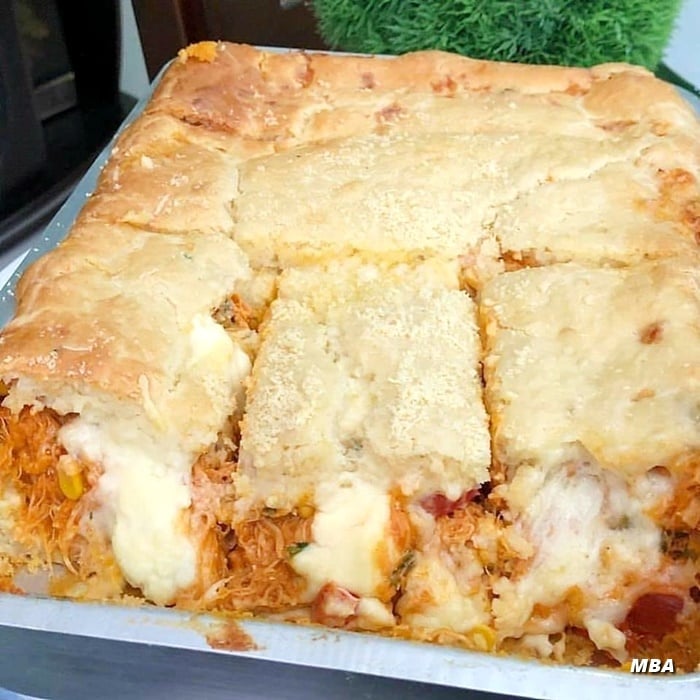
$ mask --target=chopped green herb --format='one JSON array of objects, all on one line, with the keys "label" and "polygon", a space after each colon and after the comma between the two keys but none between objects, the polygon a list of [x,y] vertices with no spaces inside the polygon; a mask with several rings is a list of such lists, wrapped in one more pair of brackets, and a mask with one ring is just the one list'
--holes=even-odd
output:
[{"label": "chopped green herb", "polygon": [[613,530],[623,530],[631,528],[631,519],[628,514],[623,515],[611,526]]},{"label": "chopped green herb", "polygon": [[309,542],[296,542],[286,548],[288,553],[289,557],[294,557],[300,552],[304,550],[309,544]]},{"label": "chopped green herb", "polygon": [[662,534],[661,551],[675,561],[682,560],[695,560],[698,554],[690,547],[690,533],[683,531],[665,529]]},{"label": "chopped green herb", "polygon": [[392,573],[390,579],[390,584],[397,589],[401,584],[403,579],[408,573],[415,563],[415,552],[411,550],[405,553]]}]

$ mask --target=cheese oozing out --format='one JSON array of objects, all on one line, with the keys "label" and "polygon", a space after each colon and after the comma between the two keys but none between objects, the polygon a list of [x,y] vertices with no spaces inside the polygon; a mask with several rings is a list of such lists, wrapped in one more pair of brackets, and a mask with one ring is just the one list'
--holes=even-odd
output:
[{"label": "cheese oozing out", "polygon": [[436,517],[417,504],[409,510],[416,538],[414,565],[408,569],[401,596],[396,603],[396,610],[402,622],[427,631],[450,631],[471,636],[477,648],[490,647],[492,640],[483,636],[491,637],[491,604],[486,583],[485,567],[493,561],[500,534],[500,524],[486,512],[477,514],[464,511]]},{"label": "cheese oozing out", "polygon": [[[374,599],[386,581],[392,564],[397,555],[388,536],[391,512],[390,496],[384,491],[364,481],[351,473],[343,473],[336,482],[320,485],[316,492],[317,509],[312,526],[312,542],[291,559],[293,568],[306,579],[308,595],[311,599],[327,582],[333,582],[363,599]],[[379,611],[377,604],[366,602],[367,611],[374,617]]]},{"label": "cheese oozing out", "polygon": [[[582,455],[578,459],[549,470],[531,466],[521,466],[511,483],[499,489],[510,509],[516,528],[533,547],[534,555],[522,572],[515,576],[498,580],[493,587],[497,597],[492,605],[501,636],[519,636],[524,633],[550,634],[562,631],[566,624],[577,624],[586,628],[593,642],[601,648],[616,652],[624,651],[625,637],[615,626],[623,620],[639,589],[639,584],[656,573],[661,561],[660,530],[644,512],[623,479]],[[531,618],[535,605],[551,614]]]},{"label": "cheese oozing out", "polygon": [[486,284],[480,295],[480,311],[486,337],[486,394],[492,417],[494,450],[497,461],[506,467],[506,483],[495,490],[516,531],[532,548],[532,557],[522,556],[514,574],[495,581],[493,609],[497,628],[502,637],[557,633],[569,625],[585,627],[593,643],[623,659],[626,639],[618,627],[648,580],[665,580],[674,567],[662,561],[660,528],[650,516],[672,497],[675,462],[700,446],[697,400],[700,384],[697,357],[700,350],[698,270],[684,261],[646,262],[631,268],[590,268],[571,263],[510,272]]},{"label": "cheese oozing out", "polygon": [[99,522],[111,536],[115,557],[127,580],[141,588],[145,596],[157,603],[168,603],[177,591],[190,585],[195,580],[196,552],[187,534],[185,512],[190,504],[189,473],[190,461],[186,453],[149,440],[148,436],[128,425],[115,425],[109,422],[93,423],[82,417],[68,423],[61,429],[60,437],[65,448],[75,457],[100,465],[104,471],[98,482],[97,493],[101,508],[97,515]]},{"label": "cheese oozing out", "polygon": [[408,577],[407,590],[399,606],[402,620],[412,626],[432,630],[448,629],[460,633],[466,633],[479,625],[488,625],[490,621],[490,607],[487,594],[480,581],[481,566],[477,563],[478,574],[464,585],[460,585],[460,572],[444,556],[434,552],[427,555],[421,555]]},{"label": "cheese oozing out", "polygon": [[[158,604],[167,604],[196,580],[198,554],[194,539],[189,532],[187,510],[191,504],[190,475],[191,465],[207,444],[187,444],[189,439],[138,416],[128,419],[92,415],[88,412],[66,423],[60,430],[59,439],[72,457],[101,466],[103,471],[95,490],[101,508],[94,516],[110,537],[116,560],[127,580],[141,589],[147,598]],[[251,366],[246,354],[234,345],[226,332],[207,315],[194,316],[189,335],[190,345],[189,368],[190,378],[205,374],[214,391],[230,398],[217,406],[222,422],[233,407]],[[216,439],[216,430],[210,430],[209,441]]]},{"label": "cheese oozing out", "polygon": [[265,330],[251,380],[242,432],[239,468],[236,478],[238,518],[263,506],[289,511],[307,502],[315,507],[313,542],[293,559],[293,567],[307,579],[311,595],[329,581],[361,597],[391,597],[389,581],[406,545],[390,526],[391,494],[403,495],[409,503],[438,492],[453,500],[487,480],[490,457],[488,423],[481,397],[481,383],[478,370],[478,340],[473,301],[458,289],[457,265],[436,260],[415,266],[370,265],[353,262],[285,272]]}]

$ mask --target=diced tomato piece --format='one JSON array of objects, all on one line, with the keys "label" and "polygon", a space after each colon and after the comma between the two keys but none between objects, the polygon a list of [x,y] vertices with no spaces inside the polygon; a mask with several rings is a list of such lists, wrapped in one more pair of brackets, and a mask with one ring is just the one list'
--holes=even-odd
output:
[{"label": "diced tomato piece", "polygon": [[438,493],[432,494],[424,498],[420,502],[420,506],[426,511],[436,518],[452,515],[455,510],[466,505],[475,499],[479,494],[479,489],[472,489],[463,493],[458,499],[454,500],[448,499],[444,494]]},{"label": "diced tomato piece", "polygon": [[639,636],[659,638],[673,631],[677,623],[676,619],[683,607],[683,599],[678,595],[667,593],[648,593],[641,596],[636,600],[625,619],[624,628],[631,633]]},{"label": "diced tomato piece", "polygon": [[323,586],[311,604],[311,621],[331,627],[344,627],[356,617],[360,599],[346,589],[341,587],[331,581]]}]

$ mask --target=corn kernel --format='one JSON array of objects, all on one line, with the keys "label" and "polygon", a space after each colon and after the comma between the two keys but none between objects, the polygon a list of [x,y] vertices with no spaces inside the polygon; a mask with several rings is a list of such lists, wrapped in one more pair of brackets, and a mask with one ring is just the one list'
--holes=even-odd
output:
[{"label": "corn kernel", "polygon": [[78,500],[82,495],[84,491],[84,483],[82,473],[79,471],[72,473],[68,473],[62,469],[58,468],[58,480],[59,488],[66,498],[73,500]]},{"label": "corn kernel", "polygon": [[495,645],[496,639],[496,635],[493,629],[485,625],[476,625],[470,632],[470,637],[476,648],[480,651],[492,651]]},{"label": "corn kernel", "polygon": [[303,518],[309,518],[313,516],[315,511],[313,506],[307,504],[303,504],[297,507],[297,511],[298,515]]}]

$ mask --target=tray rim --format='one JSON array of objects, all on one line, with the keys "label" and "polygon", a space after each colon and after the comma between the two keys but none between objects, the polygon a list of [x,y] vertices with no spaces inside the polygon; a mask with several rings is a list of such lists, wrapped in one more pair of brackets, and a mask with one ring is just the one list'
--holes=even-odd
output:
[{"label": "tray rim", "polygon": [[[364,632],[350,632],[314,626],[268,621],[258,618],[228,618],[145,605],[138,607],[2,593],[0,597],[0,626],[67,635],[235,656],[302,667],[336,670],[477,691],[556,700],[562,697],[582,697],[576,691],[605,693],[606,700],[627,700],[632,692],[640,700],[680,700],[700,691],[700,674],[696,673],[659,678],[601,669],[549,664],[507,656],[469,651],[453,647],[396,639]],[[205,639],[230,620],[248,634],[259,648],[246,651],[213,649]]]}]

